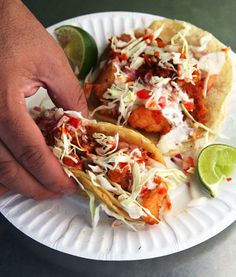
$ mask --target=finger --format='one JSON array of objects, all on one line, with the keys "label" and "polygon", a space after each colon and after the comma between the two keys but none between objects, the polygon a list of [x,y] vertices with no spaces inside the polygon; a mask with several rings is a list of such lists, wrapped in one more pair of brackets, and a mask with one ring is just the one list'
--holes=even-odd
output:
[{"label": "finger", "polygon": [[40,184],[27,172],[17,163],[9,152],[5,147],[3,143],[0,142],[0,195],[4,194],[10,190],[25,195],[25,196],[40,200],[44,199],[53,198],[61,196],[60,194],[51,191],[45,188]]},{"label": "finger", "polygon": [[16,159],[20,165],[37,179],[39,183],[40,183],[50,190],[61,193],[66,194],[74,193],[76,191],[77,187],[72,179],[67,176],[57,160],[51,152],[44,139],[39,129],[29,115],[22,106],[15,109],[15,114],[11,113],[4,116],[0,117],[0,135],[2,140]]},{"label": "finger", "polygon": [[59,53],[60,61],[57,63],[52,65],[49,72],[46,73],[46,78],[44,81],[47,88],[49,94],[52,100],[56,105],[56,106],[61,107],[66,110],[74,110],[82,112],[83,116],[88,116],[88,109],[86,100],[83,89],[81,88],[80,83],[76,77],[69,64],[62,50],[60,48]]},{"label": "finger", "polygon": [[2,196],[8,192],[9,192],[9,189],[4,186],[0,184],[0,196]]}]

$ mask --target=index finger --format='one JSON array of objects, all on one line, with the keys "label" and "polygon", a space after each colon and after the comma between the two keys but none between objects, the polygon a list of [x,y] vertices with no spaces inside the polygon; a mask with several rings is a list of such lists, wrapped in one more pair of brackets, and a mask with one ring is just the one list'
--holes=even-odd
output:
[{"label": "index finger", "polygon": [[41,78],[43,82],[47,88],[48,93],[51,99],[57,107],[61,107],[66,110],[73,110],[80,111],[85,117],[88,116],[88,108],[86,99],[81,84],[76,77],[70,66],[68,61],[62,49],[61,49],[57,45],[59,57],[54,64],[47,68],[43,67],[41,74]]},{"label": "index finger", "polygon": [[74,183],[65,173],[57,160],[51,152],[44,139],[39,129],[33,120],[23,107],[19,107],[14,114],[11,113],[4,117],[4,120],[0,119],[0,137],[7,146],[9,150],[18,162],[43,185],[52,191],[64,193],[71,193],[76,191],[76,186]]}]

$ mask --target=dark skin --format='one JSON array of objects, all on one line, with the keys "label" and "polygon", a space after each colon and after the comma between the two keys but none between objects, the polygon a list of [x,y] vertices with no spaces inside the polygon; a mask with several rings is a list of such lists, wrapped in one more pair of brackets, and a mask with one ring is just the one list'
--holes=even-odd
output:
[{"label": "dark skin", "polygon": [[58,106],[68,110],[74,110],[81,111],[85,117],[88,115],[87,105],[83,92],[77,79],[72,71],[68,62],[62,50],[54,40],[37,20],[24,5],[20,0],[0,0],[0,18],[1,34],[0,47],[1,51],[0,60],[0,168],[0,195],[4,194],[10,190],[38,200],[60,197],[66,194],[73,194],[76,190],[77,186],[71,179],[67,177],[62,168],[47,146],[38,128],[26,111],[25,98],[35,94],[39,87],[45,87],[47,90],[52,101]]}]

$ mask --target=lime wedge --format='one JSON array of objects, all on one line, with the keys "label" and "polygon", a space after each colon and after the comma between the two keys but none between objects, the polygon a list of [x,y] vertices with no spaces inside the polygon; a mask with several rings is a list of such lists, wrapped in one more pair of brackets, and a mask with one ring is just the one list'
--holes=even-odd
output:
[{"label": "lime wedge", "polygon": [[69,25],[64,25],[54,30],[57,38],[65,53],[71,65],[73,70],[79,79],[82,80],[84,79],[91,69],[91,68],[95,66],[97,61],[98,51],[96,43],[92,36],[87,32],[81,28]]},{"label": "lime wedge", "polygon": [[227,145],[221,144],[212,144],[203,149],[199,155],[197,163],[198,167],[197,168],[200,179],[203,185],[214,198],[217,193],[219,184],[223,179],[228,177],[232,174],[236,167],[236,148]]}]

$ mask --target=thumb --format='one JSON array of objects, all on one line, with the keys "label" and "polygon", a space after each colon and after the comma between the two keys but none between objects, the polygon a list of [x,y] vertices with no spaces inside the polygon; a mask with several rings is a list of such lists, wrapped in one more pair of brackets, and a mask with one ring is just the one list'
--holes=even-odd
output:
[{"label": "thumb", "polygon": [[50,72],[48,72],[46,80],[44,82],[48,91],[49,95],[51,99],[57,107],[61,107],[66,110],[73,110],[81,112],[86,118],[88,115],[88,111],[87,102],[84,93],[83,89],[82,89],[79,81],[76,77],[69,64],[66,57],[63,52],[63,55],[59,55],[60,61],[55,64],[50,68]]}]

